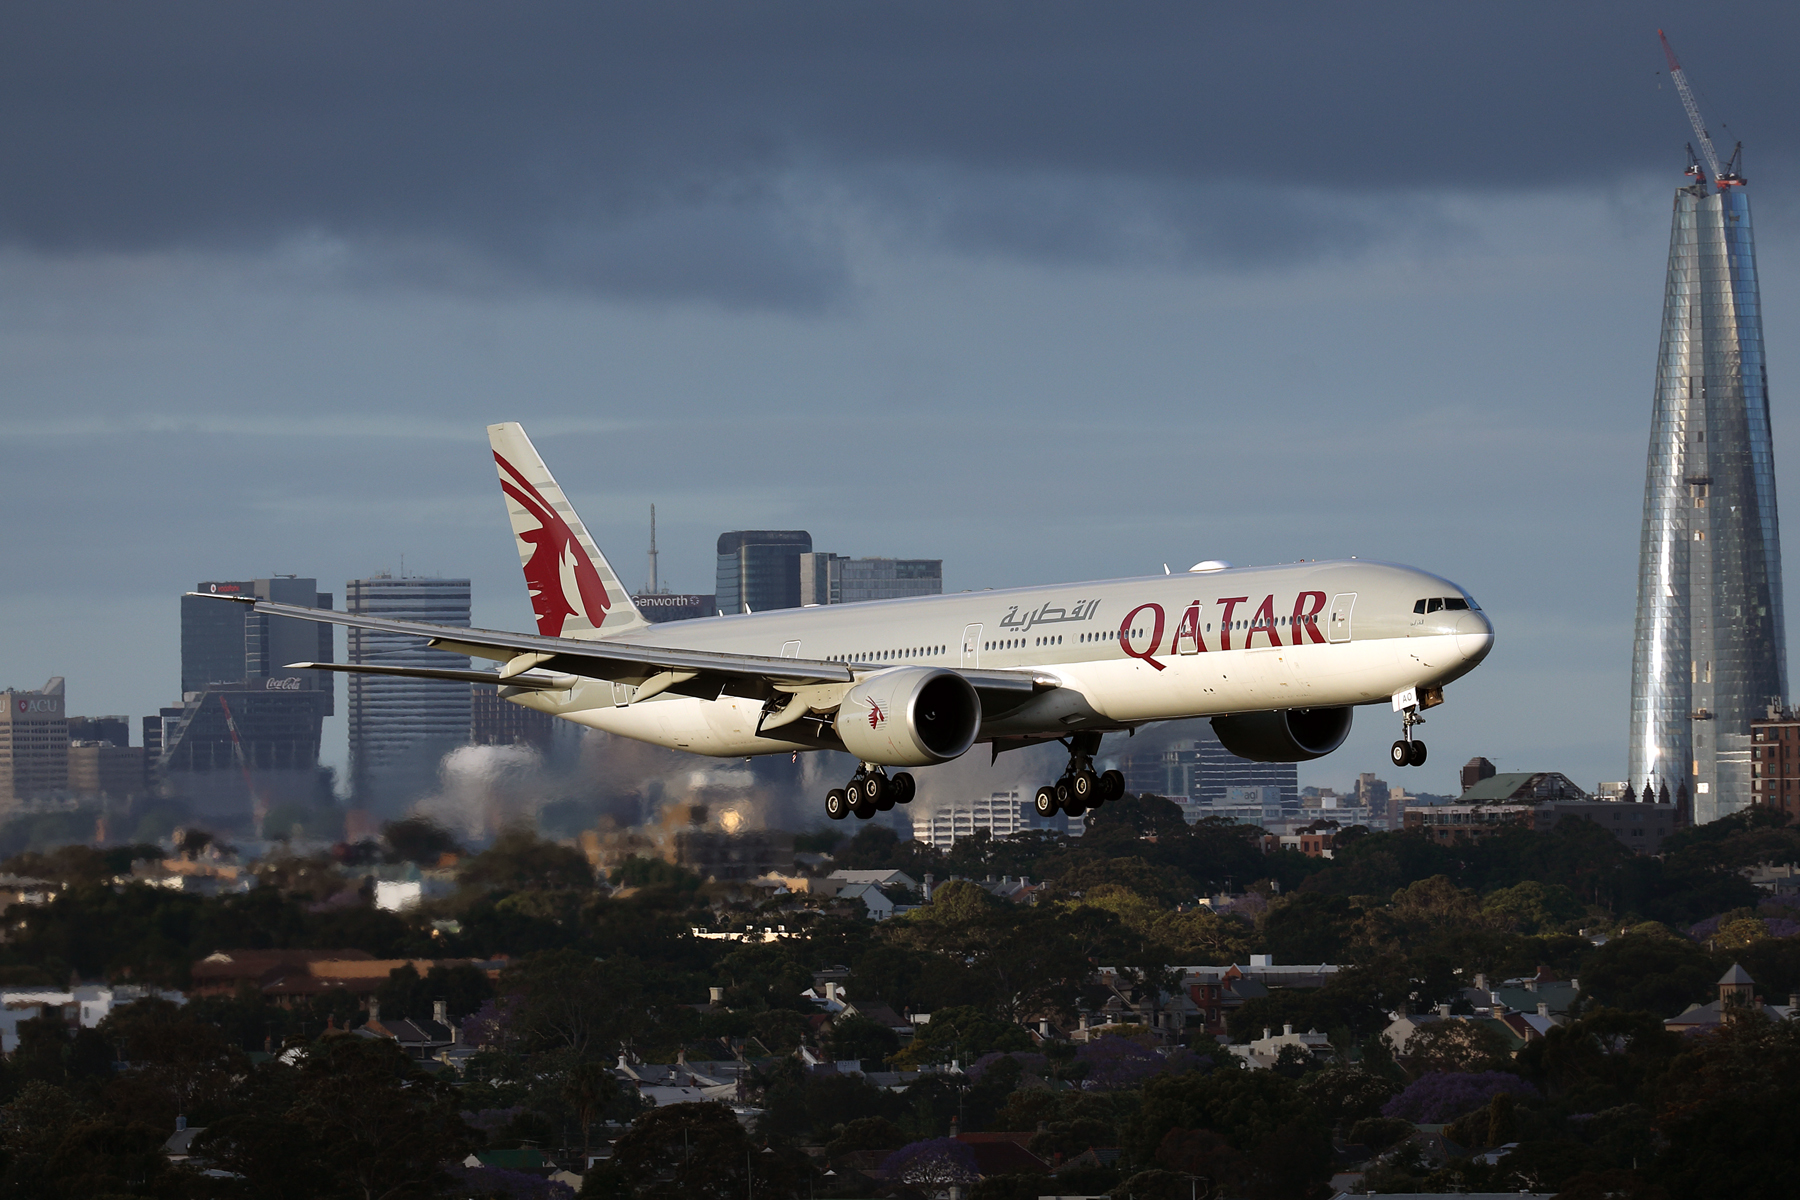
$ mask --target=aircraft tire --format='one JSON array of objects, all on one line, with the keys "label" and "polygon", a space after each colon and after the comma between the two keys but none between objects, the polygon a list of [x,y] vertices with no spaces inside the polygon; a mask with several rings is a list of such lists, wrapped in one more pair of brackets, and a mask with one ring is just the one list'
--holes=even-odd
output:
[{"label": "aircraft tire", "polygon": [[865,797],[862,802],[853,808],[856,817],[860,820],[867,820],[873,817],[879,810],[877,804]]},{"label": "aircraft tire", "polygon": [[1409,743],[1403,740],[1397,740],[1391,745],[1390,758],[1393,765],[1397,767],[1404,767],[1410,765],[1412,752]]},{"label": "aircraft tire", "polygon": [[1055,783],[1054,788],[1059,807],[1065,811],[1074,799],[1073,791],[1069,776],[1065,775]]},{"label": "aircraft tire", "polygon": [[895,803],[901,805],[909,804],[914,798],[916,794],[916,781],[910,773],[903,772],[891,778],[891,784]]},{"label": "aircraft tire", "polygon": [[1064,806],[1065,813],[1070,817],[1079,817],[1084,815],[1087,810],[1087,806],[1079,801],[1072,801]]},{"label": "aircraft tire", "polygon": [[826,795],[826,811],[829,818],[833,820],[842,820],[849,816],[851,810],[844,789],[831,789]]},{"label": "aircraft tire", "polygon": [[1102,803],[1113,803],[1123,798],[1125,791],[1125,782],[1123,774],[1116,770],[1109,770],[1101,775],[1098,796]]},{"label": "aircraft tire", "polygon": [[1415,740],[1411,744],[1411,751],[1408,764],[1415,767],[1424,765],[1427,758],[1427,748],[1423,742]]},{"label": "aircraft tire", "polygon": [[1056,790],[1048,786],[1038,788],[1034,798],[1034,811],[1038,817],[1046,819],[1054,816],[1059,810],[1060,806]]},{"label": "aircraft tire", "polygon": [[881,791],[875,802],[876,808],[881,811],[890,811],[895,805],[894,788],[890,787]]},{"label": "aircraft tire", "polygon": [[877,772],[868,774],[864,779],[862,783],[864,795],[871,801],[879,805],[884,798],[889,789],[889,779],[884,775]]},{"label": "aircraft tire", "polygon": [[1084,804],[1097,803],[1098,777],[1092,770],[1076,771],[1070,778],[1070,786],[1073,799]]}]

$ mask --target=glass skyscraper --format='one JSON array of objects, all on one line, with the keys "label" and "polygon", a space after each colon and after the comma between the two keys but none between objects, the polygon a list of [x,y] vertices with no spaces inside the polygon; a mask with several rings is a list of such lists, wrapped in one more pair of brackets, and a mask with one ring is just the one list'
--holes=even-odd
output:
[{"label": "glass skyscraper", "polygon": [[1690,798],[1696,823],[1717,819],[1751,803],[1749,722],[1787,695],[1779,536],[1766,372],[1750,211],[1742,180],[1729,173],[1714,181],[1696,169],[1700,182],[1676,191],[1653,407],[1643,514],[1631,703],[1630,782],[1641,794],[1648,784]]},{"label": "glass skyscraper", "polygon": [[[349,748],[353,790],[358,807],[395,815],[436,788],[442,756],[470,741],[472,709],[471,684],[454,680],[351,674],[348,681]],[[469,579],[396,577],[384,573],[346,583],[346,612],[463,627],[470,625],[471,587]],[[348,629],[349,663],[468,670],[468,657],[430,648],[421,638],[375,630]]]}]

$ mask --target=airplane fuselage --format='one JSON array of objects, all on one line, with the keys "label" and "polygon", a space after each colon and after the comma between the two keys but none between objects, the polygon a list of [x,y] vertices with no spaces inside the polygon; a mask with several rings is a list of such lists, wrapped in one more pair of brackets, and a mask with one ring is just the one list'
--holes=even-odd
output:
[{"label": "airplane fuselage", "polygon": [[[847,663],[857,673],[909,666],[1032,672],[1056,685],[983,717],[977,741],[1127,729],[1150,721],[1274,710],[1323,708],[1383,703],[1406,689],[1440,687],[1474,668],[1492,645],[1493,627],[1463,590],[1446,579],[1409,567],[1358,559],[1218,570],[775,611],[663,624],[620,635],[619,641]],[[712,700],[666,693],[634,703],[632,686],[585,679],[562,691],[505,691],[512,701],[594,728],[677,749],[715,756],[746,756],[817,748],[757,732],[763,701],[724,695]]]}]

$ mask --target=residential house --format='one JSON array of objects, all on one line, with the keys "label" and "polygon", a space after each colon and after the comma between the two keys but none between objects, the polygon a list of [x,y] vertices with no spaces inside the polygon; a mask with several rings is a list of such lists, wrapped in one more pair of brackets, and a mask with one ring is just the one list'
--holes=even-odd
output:
[{"label": "residential house", "polygon": [[433,1059],[460,1042],[460,1031],[448,1018],[446,1001],[434,1001],[433,1019],[427,1021],[395,1018],[383,1020],[378,999],[369,1000],[369,1018],[355,1033],[368,1038],[387,1038],[394,1041],[411,1058],[422,1061]]},{"label": "residential house", "polygon": [[1271,1035],[1270,1029],[1264,1028],[1262,1037],[1245,1044],[1236,1044],[1226,1047],[1230,1052],[1242,1059],[1248,1069],[1268,1069],[1276,1065],[1283,1050],[1288,1047],[1296,1047],[1310,1060],[1317,1062],[1329,1061],[1336,1055],[1328,1037],[1315,1030],[1297,1034],[1292,1024],[1285,1024],[1280,1035]]},{"label": "residential house", "polygon": [[1666,1029],[1681,1033],[1700,1033],[1713,1031],[1738,1012],[1760,1012],[1771,1020],[1787,1020],[1800,1012],[1800,995],[1790,996],[1787,1007],[1767,1005],[1755,992],[1755,981],[1740,965],[1735,963],[1718,981],[1718,998],[1706,1004],[1691,1004],[1683,1013],[1664,1022]]}]

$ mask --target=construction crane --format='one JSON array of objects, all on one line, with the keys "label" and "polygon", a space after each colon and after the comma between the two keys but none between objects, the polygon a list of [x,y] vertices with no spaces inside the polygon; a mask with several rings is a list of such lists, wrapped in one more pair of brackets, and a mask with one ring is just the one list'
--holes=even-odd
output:
[{"label": "construction crane", "polygon": [[1712,141],[1684,72],[1664,32],[1659,27],[1658,34],[1668,62],[1670,73],[1701,148],[1701,155],[1712,179],[1721,190],[1743,182],[1735,169],[1741,149],[1741,143],[1735,148],[1730,161],[1722,168]]}]

